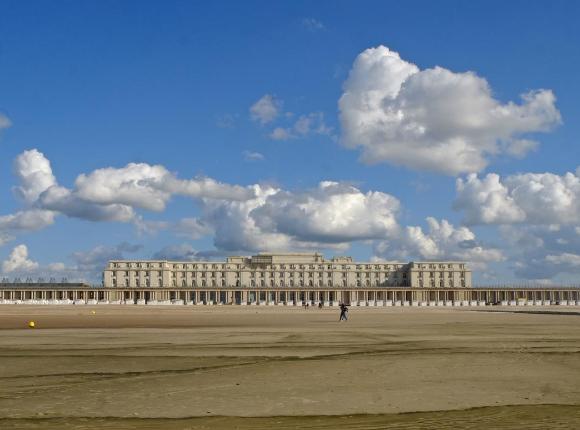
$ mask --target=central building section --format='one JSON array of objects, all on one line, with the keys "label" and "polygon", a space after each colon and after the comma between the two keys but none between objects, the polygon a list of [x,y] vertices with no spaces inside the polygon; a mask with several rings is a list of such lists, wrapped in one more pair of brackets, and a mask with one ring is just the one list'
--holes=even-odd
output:
[{"label": "central building section", "polygon": [[401,263],[382,264],[360,263],[355,263],[351,257],[337,257],[327,260],[320,253],[261,253],[251,257],[228,257],[226,264],[236,265],[239,270],[236,281],[242,286],[266,288],[287,287],[309,288],[324,287],[330,288],[339,287],[345,288],[351,286],[366,287],[374,287],[382,285],[408,285],[408,279],[406,265]]},{"label": "central building section", "polygon": [[103,286],[110,288],[222,288],[261,289],[296,288],[300,289],[319,288],[333,289],[350,288],[410,287],[415,288],[471,288],[471,272],[463,262],[412,262],[408,263],[392,262],[356,262],[350,257],[334,257],[326,260],[321,253],[276,253],[265,252],[252,256],[228,256],[225,262],[206,261],[122,260],[110,261],[103,273]]}]

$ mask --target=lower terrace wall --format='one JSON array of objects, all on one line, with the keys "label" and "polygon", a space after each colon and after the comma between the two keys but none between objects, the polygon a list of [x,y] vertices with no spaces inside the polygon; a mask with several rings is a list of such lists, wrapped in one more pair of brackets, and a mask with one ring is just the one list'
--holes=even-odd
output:
[{"label": "lower terrace wall", "polygon": [[501,288],[427,289],[397,288],[367,289],[195,289],[134,289],[88,287],[78,288],[35,288],[31,285],[15,288],[5,284],[0,287],[0,304],[140,304],[154,305],[158,304],[243,305],[270,305],[293,306],[310,305],[337,306],[340,302],[353,306],[473,306],[496,305],[580,305],[580,288]]}]

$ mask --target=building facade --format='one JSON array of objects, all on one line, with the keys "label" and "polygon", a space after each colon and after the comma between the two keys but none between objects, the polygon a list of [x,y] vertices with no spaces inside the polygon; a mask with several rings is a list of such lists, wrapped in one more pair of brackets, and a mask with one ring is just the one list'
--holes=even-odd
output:
[{"label": "building facade", "polygon": [[229,257],[223,262],[147,260],[117,260],[109,262],[103,272],[102,286],[68,283],[0,282],[0,304],[91,304],[190,305],[270,305],[299,306],[304,304],[334,306],[343,303],[354,306],[481,306],[493,304],[512,305],[580,305],[580,287],[565,286],[525,287],[473,287],[471,271],[464,262],[355,262],[349,257],[335,257],[327,260],[319,253],[262,253],[249,257]]},{"label": "building facade", "polygon": [[[103,273],[103,287],[136,292],[140,300],[181,300],[188,302],[252,304],[251,303],[325,302],[329,303],[359,301],[387,301],[387,291],[398,289],[467,289],[472,287],[472,273],[464,262],[356,262],[350,257],[334,257],[326,260],[320,253],[260,253],[250,257],[228,257],[225,262],[177,261],[153,260],[142,261],[130,260],[117,260],[109,262]],[[135,294],[128,294],[133,300]]]},{"label": "building facade", "polygon": [[261,253],[251,257],[228,257],[225,262],[185,262],[160,260],[152,261],[117,260],[109,262],[103,273],[103,286],[107,288],[234,288],[291,288],[295,287],[358,288],[399,287],[426,288],[471,288],[471,271],[464,262],[413,262],[409,263],[389,262],[354,262],[351,257],[335,257],[328,260],[318,253]]},{"label": "building facade", "polygon": [[223,262],[147,260],[117,260],[109,262],[103,272],[103,283],[99,286],[69,283],[0,282],[0,304],[126,304],[149,305],[270,305],[299,306],[304,304],[334,306],[343,303],[354,306],[483,306],[492,304],[513,305],[580,305],[580,288],[568,286],[522,287],[473,287],[471,271],[464,262],[355,262],[349,257],[335,257],[327,260],[320,253],[261,253],[250,257],[229,257]]}]

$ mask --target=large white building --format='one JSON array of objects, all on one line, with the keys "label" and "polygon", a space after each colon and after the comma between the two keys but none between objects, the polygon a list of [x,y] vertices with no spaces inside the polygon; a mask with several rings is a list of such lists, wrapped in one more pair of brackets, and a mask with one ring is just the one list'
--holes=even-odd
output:
[{"label": "large white building", "polygon": [[139,305],[192,304],[212,305],[217,304],[298,306],[306,303],[333,306],[343,303],[359,306],[481,306],[492,304],[513,305],[580,305],[580,288],[567,286],[521,287],[498,286],[473,288],[471,272],[464,262],[355,262],[349,257],[337,257],[327,260],[319,253],[261,253],[251,257],[228,257],[225,262],[206,261],[126,260],[110,261],[103,271],[103,286],[67,283],[0,282],[0,304],[135,304]]},{"label": "large white building", "polygon": [[[128,291],[137,291],[140,300],[157,300],[178,299],[195,302],[237,303],[270,302],[279,303],[312,301],[319,302],[352,301],[353,297],[383,301],[387,298],[384,292],[390,289],[415,289],[419,288],[458,289],[471,287],[471,271],[464,262],[356,262],[350,257],[335,257],[327,260],[320,253],[261,253],[250,257],[228,257],[225,262],[204,261],[126,260],[109,261],[103,273],[103,287]],[[135,294],[128,294],[131,300],[135,299]],[[147,294],[148,290],[155,291],[155,294]]]},{"label": "large white building", "polygon": [[141,261],[133,260],[115,260],[109,262],[103,274],[103,283],[104,287],[141,288],[151,287],[158,288],[233,288],[278,288],[309,287],[370,288],[383,287],[448,288],[471,287],[471,272],[463,262],[412,262],[408,263],[390,262],[354,262],[351,257],[335,257],[328,260],[318,253],[261,253],[251,257],[228,257],[225,262],[178,261],[152,260]]}]

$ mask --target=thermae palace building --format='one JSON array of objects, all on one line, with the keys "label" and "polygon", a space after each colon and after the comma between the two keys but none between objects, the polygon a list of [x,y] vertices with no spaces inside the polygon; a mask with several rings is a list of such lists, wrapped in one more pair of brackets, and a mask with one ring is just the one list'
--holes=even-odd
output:
[{"label": "thermae palace building", "polygon": [[329,306],[345,303],[366,306],[380,306],[392,304],[410,304],[414,302],[463,300],[461,291],[472,287],[470,270],[464,262],[414,262],[408,263],[386,262],[354,262],[351,257],[334,257],[328,260],[318,253],[261,253],[250,257],[236,256],[227,258],[225,262],[173,261],[110,261],[103,273],[103,287],[123,292],[115,298],[136,301],[156,302],[163,301],[198,304],[281,305],[323,304]]},{"label": "thermae palace building", "polygon": [[229,257],[223,262],[148,260],[117,260],[109,262],[103,272],[103,285],[93,286],[82,283],[31,282],[0,281],[0,304],[126,304],[149,305],[225,305],[292,306],[311,305],[336,306],[341,303],[353,306],[482,306],[493,304],[512,305],[580,305],[580,288],[559,286],[514,287],[510,286],[476,287],[472,286],[472,273],[465,262],[449,261],[437,261],[400,263],[396,262],[354,262],[351,257],[335,257],[327,260],[319,253],[261,253],[250,257]]}]

